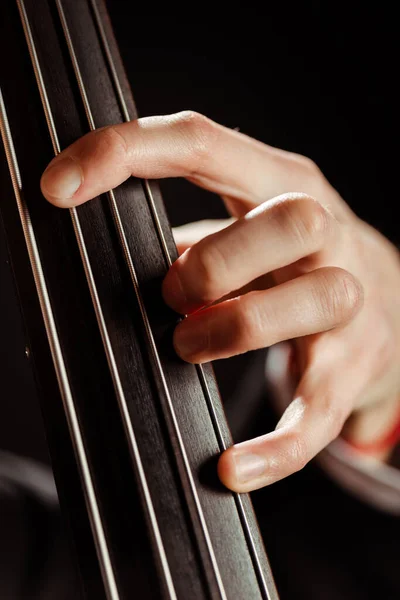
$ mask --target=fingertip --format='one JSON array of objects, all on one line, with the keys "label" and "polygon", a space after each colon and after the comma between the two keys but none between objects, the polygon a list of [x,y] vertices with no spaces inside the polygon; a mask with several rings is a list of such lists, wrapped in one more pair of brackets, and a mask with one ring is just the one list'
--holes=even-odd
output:
[{"label": "fingertip", "polygon": [[194,359],[192,348],[192,342],[190,334],[187,334],[185,325],[179,323],[175,329],[173,336],[173,346],[176,353],[183,361],[188,362],[194,364],[199,364],[199,362]]},{"label": "fingertip", "polygon": [[222,453],[218,461],[217,468],[218,477],[224,486],[233,491],[238,491],[237,486],[235,467],[233,458],[232,453],[232,448],[229,448]]},{"label": "fingertip", "polygon": [[189,296],[187,292],[187,286],[184,285],[181,274],[183,269],[186,267],[186,261],[188,254],[188,250],[173,263],[163,281],[162,286],[162,295],[167,305],[179,314],[183,315],[192,313],[203,307],[203,304],[199,302],[194,302]]},{"label": "fingertip", "polygon": [[175,329],[173,337],[173,343],[176,353],[185,361],[194,364],[198,364],[212,360],[212,350],[210,346],[209,330],[208,328],[207,319],[201,318],[205,315],[198,314],[184,319],[179,323]]},{"label": "fingertip", "polygon": [[69,156],[57,157],[51,162],[42,175],[40,183],[42,193],[49,202],[59,207],[68,207],[76,204],[74,200],[83,183],[83,173],[79,163]]},{"label": "fingertip", "polygon": [[185,314],[186,295],[178,272],[178,261],[176,261],[170,268],[162,283],[162,295],[167,305],[179,314]]},{"label": "fingertip", "polygon": [[237,493],[247,493],[265,486],[269,483],[267,479],[267,462],[262,456],[238,450],[236,446],[233,446],[222,453],[219,459],[217,468],[218,476],[225,487]]}]

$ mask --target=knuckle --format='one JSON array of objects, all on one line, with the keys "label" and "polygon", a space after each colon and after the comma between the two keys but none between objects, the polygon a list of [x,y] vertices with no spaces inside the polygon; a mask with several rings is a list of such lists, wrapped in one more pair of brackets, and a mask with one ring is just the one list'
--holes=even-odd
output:
[{"label": "knuckle", "polygon": [[188,176],[194,176],[201,170],[203,165],[212,154],[214,143],[218,133],[215,123],[203,115],[194,111],[188,110],[177,114],[175,123],[182,132],[189,144],[190,151],[189,170]]},{"label": "knuckle", "polygon": [[329,441],[336,439],[342,431],[345,421],[348,415],[348,410],[336,403],[330,401],[327,406],[325,411],[327,426],[327,432],[329,435]]},{"label": "knuckle", "polygon": [[325,242],[332,225],[332,220],[331,216],[325,208],[316,200],[308,195],[298,194],[293,194],[287,198],[287,200],[281,203],[281,216],[283,227],[288,228],[292,236],[294,235],[302,246],[310,247],[310,250],[318,250]]},{"label": "knuckle", "polygon": [[201,241],[195,248],[194,256],[196,264],[195,268],[198,275],[197,281],[201,287],[201,299],[206,302],[215,300],[219,295],[223,285],[228,268],[225,256],[221,250],[216,245],[204,244]]},{"label": "knuckle", "polygon": [[304,196],[304,197],[297,199],[295,204],[297,211],[297,216],[299,221],[299,225],[303,231],[306,238],[317,239],[323,241],[330,226],[331,220],[330,215],[320,203],[311,197]]},{"label": "knuckle", "polygon": [[344,310],[344,316],[351,318],[360,309],[363,302],[363,289],[361,285],[355,277],[345,270],[341,270],[340,274],[338,274],[339,296],[341,299]]},{"label": "knuckle", "polygon": [[316,177],[321,175],[321,172],[319,168],[315,162],[310,158],[306,156],[302,155],[296,155],[298,161],[301,166],[309,175],[309,176]]},{"label": "knuckle", "polygon": [[180,126],[188,131],[193,132],[203,131],[202,130],[209,120],[202,114],[192,110],[186,110],[180,112],[176,114],[176,119]]},{"label": "knuckle", "polygon": [[363,304],[363,288],[356,278],[343,269],[336,267],[325,268],[320,270],[319,292],[319,297],[322,310],[324,317],[335,324],[344,323],[351,319],[356,314]]},{"label": "knuckle", "polygon": [[306,156],[300,154],[288,152],[287,156],[289,160],[290,170],[293,174],[293,172],[299,177],[304,180],[304,179],[310,183],[313,182],[320,182],[324,180],[324,177],[320,169],[314,161],[310,158]]},{"label": "knuckle", "polygon": [[229,345],[232,351],[232,354],[237,354],[243,352],[246,347],[246,343],[247,333],[240,308],[240,307],[237,305],[241,303],[236,303],[235,310],[231,312],[230,318],[228,322],[229,338]]},{"label": "knuckle", "polygon": [[289,444],[288,460],[291,466],[291,470],[294,472],[299,471],[304,468],[311,458],[309,450],[307,441],[303,435],[300,432],[292,431],[288,440]]},{"label": "knuckle", "polygon": [[121,163],[127,162],[129,155],[129,146],[123,135],[116,126],[108,126],[97,133],[99,133],[98,140],[100,153],[102,151],[109,153],[112,153],[113,159]]},{"label": "knuckle", "polygon": [[[219,340],[223,342],[224,346],[229,349],[229,355],[232,356],[258,348],[263,345],[262,334],[262,327],[259,322],[257,312],[254,308],[250,309],[244,297],[240,296],[228,301],[229,308],[225,313],[223,336],[219,333]],[[223,330],[219,328],[220,332]]]},{"label": "knuckle", "polygon": [[256,305],[250,306],[249,305],[245,297],[239,296],[234,307],[236,308],[234,322],[232,328],[236,333],[236,337],[240,342],[241,347],[247,350],[254,349],[260,345],[263,335],[263,331],[264,329],[260,313]]}]

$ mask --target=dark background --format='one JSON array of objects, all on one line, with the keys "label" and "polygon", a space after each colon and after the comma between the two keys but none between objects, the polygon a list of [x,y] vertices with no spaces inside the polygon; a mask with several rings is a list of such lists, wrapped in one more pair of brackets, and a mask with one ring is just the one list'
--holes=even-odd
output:
[{"label": "dark background", "polygon": [[[202,43],[192,48],[167,48],[137,47],[137,30],[144,21],[128,17],[131,1],[109,0],[109,8],[140,115],[165,114],[186,109],[196,110],[229,127],[240,127],[241,131],[266,143],[303,154],[312,158],[357,213],[396,239],[395,204],[398,154],[395,150],[396,126],[398,122],[396,96],[396,37],[390,34],[391,15],[378,8],[340,12],[340,4],[322,9],[323,3],[304,3],[301,14],[293,14],[289,2],[285,19],[264,17],[261,44],[247,47],[248,38],[260,41],[259,31],[239,30],[236,38],[229,39],[229,18],[224,25],[219,46],[212,43],[214,35],[207,30],[199,34],[200,26],[191,25]],[[164,185],[164,192],[173,224],[214,214],[221,216],[220,203],[212,196],[180,182]],[[253,25],[257,26],[257,13],[253,13]]]},{"label": "dark background", "polygon": [[[198,43],[192,47],[137,47],[142,40],[157,40],[162,19],[133,15],[133,3],[121,0],[108,0],[109,8],[140,115],[164,114],[187,109],[196,110],[229,127],[240,127],[241,131],[266,143],[303,154],[312,158],[355,211],[397,243],[399,239],[397,212],[398,178],[398,153],[397,42],[391,31],[391,21],[394,17],[380,8],[353,10],[313,3],[293,14],[290,6],[285,5],[283,14],[265,19],[249,7],[254,26],[263,25],[261,34],[238,20],[233,28],[227,21],[216,35],[214,27],[201,27],[192,16],[186,23],[177,18],[173,27],[168,22],[167,42],[192,34]],[[263,525],[273,542],[271,556],[275,574],[283,588],[288,568],[294,581],[292,590],[304,584],[304,596],[299,592],[298,598],[331,599],[325,586],[326,579],[347,577],[346,569],[364,581],[360,595],[350,595],[351,599],[375,597],[392,598],[383,591],[379,573],[392,563],[379,564],[378,549],[394,543],[388,532],[393,527],[390,520],[348,499],[345,503],[331,482],[316,480],[312,472],[306,470],[302,478],[293,477],[290,487],[278,484],[272,494],[258,496],[276,518]],[[2,235],[0,235],[0,376],[0,448],[48,461],[37,400],[25,355],[25,346]],[[163,182],[162,188],[172,224],[177,225],[196,219],[225,216],[225,209],[217,197],[180,180]],[[230,398],[239,387],[249,364],[260,360],[260,354],[220,362],[216,367],[223,398],[229,410]],[[335,519],[351,523],[351,537],[341,546],[340,534],[335,537]],[[310,515],[317,510],[325,511],[323,539],[319,529],[310,525]],[[324,575],[325,561],[318,573],[319,551],[332,565],[342,556],[337,570]],[[310,594],[301,572],[307,569],[314,574],[314,595]],[[361,535],[367,524],[369,539],[374,541],[368,550]],[[276,498],[291,508],[286,513],[278,511]],[[245,45],[248,38],[259,43],[255,46]],[[366,554],[360,554],[357,539],[364,547]],[[279,519],[285,519],[286,526],[279,527]],[[305,540],[309,541],[307,548],[301,545]],[[372,574],[371,563],[378,574]],[[288,599],[296,597],[288,591]]]},{"label": "dark background", "polygon": [[[162,19],[156,17],[152,20],[134,14],[132,1],[109,0],[108,6],[140,115],[166,114],[187,109],[196,110],[229,127],[240,127],[241,131],[266,143],[311,157],[354,210],[394,241],[398,243],[398,111],[396,75],[397,41],[391,30],[391,15],[378,8],[347,11],[310,2],[297,13],[291,8],[262,22],[262,34],[244,26],[228,39],[226,32],[233,32],[228,21],[224,24],[219,43],[215,45],[215,27],[203,28],[193,20],[169,22],[168,29],[162,29]],[[0,446],[42,458],[47,456],[41,432],[40,419],[25,358],[25,349],[14,295],[2,293],[0,297],[0,357],[2,384],[0,416]],[[226,212],[219,198],[182,180],[161,182],[172,226],[193,220],[225,216]],[[232,359],[216,366],[224,400],[234,392],[244,359]],[[159,31],[168,34],[169,41],[178,38],[182,31],[200,41],[196,47],[137,47],[139,40],[157,39]],[[4,242],[0,235],[0,281],[4,290],[10,290],[10,279]],[[245,45],[246,36],[262,42],[255,46]],[[258,17],[251,24],[257,26]]]}]

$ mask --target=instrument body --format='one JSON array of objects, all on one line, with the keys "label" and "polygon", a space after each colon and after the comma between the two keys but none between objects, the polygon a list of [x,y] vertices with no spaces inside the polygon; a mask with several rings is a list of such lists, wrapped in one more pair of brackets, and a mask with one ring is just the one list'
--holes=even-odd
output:
[{"label": "instrument body", "polygon": [[211,366],[198,367],[184,363],[173,352],[171,338],[178,317],[162,303],[160,284],[177,252],[157,184],[132,178],[114,190],[73,211],[57,209],[44,201],[39,190],[39,177],[54,154],[90,130],[136,117],[136,111],[102,0],[8,0],[1,5],[3,57],[1,74],[3,143],[0,161],[1,200],[0,209],[25,326],[29,359],[35,374],[61,506],[69,526],[82,581],[81,598],[156,598],[275,599],[277,595],[249,497],[228,492],[217,482],[215,465],[221,451],[232,444]]}]

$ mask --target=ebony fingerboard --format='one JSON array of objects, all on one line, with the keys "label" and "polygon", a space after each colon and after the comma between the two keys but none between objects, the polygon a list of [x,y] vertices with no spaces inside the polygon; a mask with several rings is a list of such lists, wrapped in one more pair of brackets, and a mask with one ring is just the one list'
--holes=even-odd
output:
[{"label": "ebony fingerboard", "polygon": [[[1,38],[2,56],[1,88],[4,102],[3,119],[9,127],[21,182],[10,181],[10,139],[5,140],[0,159],[2,199],[0,205],[30,349],[62,511],[69,526],[82,581],[81,597],[89,599],[167,598],[192,599],[277,599],[276,591],[249,498],[229,493],[216,481],[216,458],[231,441],[211,366],[197,367],[181,362],[172,349],[172,332],[179,318],[162,303],[161,282],[177,252],[157,185],[132,178],[116,189],[78,208],[75,215],[47,204],[39,192],[40,175],[56,152],[54,135],[61,150],[94,127],[102,127],[137,117],[135,107],[102,0],[7,0],[0,8],[6,28]],[[65,383],[61,383],[40,300],[15,195],[19,196],[29,215],[65,369]],[[83,474],[65,398],[68,391],[72,399],[89,474]],[[97,530],[87,482],[92,484],[100,526]],[[76,229],[78,221],[88,263],[83,262]],[[88,281],[89,264],[97,296],[97,309]],[[121,242],[121,232],[116,223],[115,209],[122,224],[126,247]],[[99,326],[99,306],[104,327]]]}]

